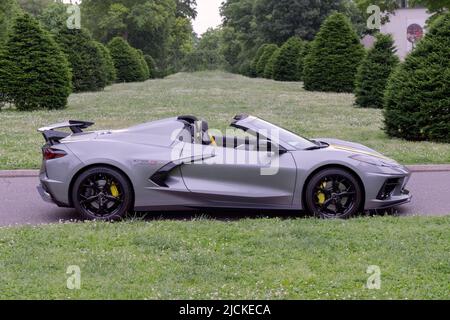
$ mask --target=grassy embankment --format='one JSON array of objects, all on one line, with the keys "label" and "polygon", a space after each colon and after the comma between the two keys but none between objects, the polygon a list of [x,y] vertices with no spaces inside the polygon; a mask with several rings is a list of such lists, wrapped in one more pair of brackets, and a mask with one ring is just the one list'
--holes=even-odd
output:
[{"label": "grassy embankment", "polygon": [[70,119],[81,120],[91,120],[98,124],[92,129],[117,129],[144,122],[184,114],[192,114],[202,117],[210,123],[210,127],[222,130],[226,128],[235,114],[247,113],[262,117],[307,137],[332,137],[359,142],[375,149],[405,164],[430,163],[450,163],[450,144],[442,144],[423,142],[410,142],[388,138],[381,129],[383,125],[381,110],[354,108],[354,96],[350,94],[325,93],[304,91],[301,83],[286,83],[260,79],[252,79],[221,72],[200,72],[191,74],[182,73],[174,75],[162,80],[153,80],[142,83],[118,84],[108,87],[103,92],[75,94],[71,95],[68,108],[60,111],[40,111],[20,113],[14,110],[5,110],[0,112],[0,169],[23,169],[38,168],[41,160],[40,147],[44,140],[35,130],[42,126]]},{"label": "grassy embankment", "polygon": [[[380,217],[354,219],[346,221],[327,221],[312,219],[246,219],[231,221],[206,220],[180,221],[132,221],[114,224],[88,223],[10,228],[0,228],[0,298],[54,298],[59,299],[84,298],[193,299],[356,299],[450,299],[450,217],[435,218],[427,217]],[[78,265],[81,270],[81,290],[66,289],[66,270],[69,265]],[[378,265],[381,271],[381,290],[370,290],[364,287],[369,276],[366,272],[369,265]]]}]

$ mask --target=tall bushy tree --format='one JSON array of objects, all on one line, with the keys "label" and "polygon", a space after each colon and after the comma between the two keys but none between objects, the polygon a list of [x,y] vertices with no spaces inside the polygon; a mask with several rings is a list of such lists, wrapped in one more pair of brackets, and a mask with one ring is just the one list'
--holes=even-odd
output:
[{"label": "tall bushy tree", "polygon": [[95,91],[101,90],[106,86],[108,79],[105,70],[103,57],[100,50],[88,33],[88,32],[82,29],[74,29],[62,28],[57,36],[57,40],[67,57],[72,69],[72,81],[74,92]]},{"label": "tall bushy tree", "polygon": [[312,0],[256,0],[253,11],[254,19],[258,36],[265,42],[274,43],[281,45],[293,36],[297,36],[303,39],[312,40],[319,29],[322,22],[331,12],[341,10],[343,0],[324,0],[320,1]]},{"label": "tall bushy tree", "polygon": [[69,14],[67,12],[68,4],[61,2],[54,2],[44,8],[41,13],[36,17],[44,27],[53,34],[59,33],[62,29],[67,28],[67,19],[69,18]]},{"label": "tall bushy tree", "polygon": [[5,44],[8,35],[12,28],[13,23],[15,18],[20,15],[20,9],[15,0],[1,0],[0,3],[0,49]]},{"label": "tall bushy tree", "polygon": [[223,19],[224,37],[226,40],[225,46],[233,42],[232,58],[230,59],[226,56],[227,61],[231,70],[238,70],[248,76],[255,77],[256,75],[254,62],[257,55],[257,51],[262,43],[256,33],[256,26],[253,11],[256,0],[227,0],[222,3],[220,10]]},{"label": "tall bushy tree", "polygon": [[144,58],[146,62],[149,69],[149,78],[152,79],[156,78],[156,65],[154,59],[149,55],[144,55]]},{"label": "tall bushy tree", "polygon": [[409,54],[404,61],[393,73],[388,82],[385,98],[385,130],[390,136],[404,138],[410,140],[424,140],[450,142],[450,21],[450,13],[445,13],[434,21],[425,37],[420,41],[414,51]]},{"label": "tall bushy tree", "polygon": [[127,41],[120,37],[115,37],[108,43],[108,47],[110,51],[112,59],[113,59],[117,74],[117,81],[122,82],[128,82],[141,81],[142,75],[142,70],[138,55],[135,49],[129,45]]},{"label": "tall bushy tree", "polygon": [[[242,45],[240,41],[236,38],[237,34],[234,29],[235,28],[229,27],[223,27],[221,37],[221,46],[220,53],[223,55],[226,62],[226,70],[233,72],[239,72],[239,69],[244,61],[241,61],[240,56],[242,49]],[[249,62],[246,58],[246,63],[248,66]]]},{"label": "tall bushy tree", "polygon": [[269,59],[264,71],[264,78],[271,79],[273,79],[274,75],[274,69],[275,63],[277,60],[280,54],[281,50],[281,48],[278,48],[278,49],[274,51],[272,55]]},{"label": "tall bushy tree", "polygon": [[347,18],[342,13],[334,13],[325,20],[320,30],[312,44],[309,53],[305,59],[304,78],[305,89],[315,91],[349,92],[353,92],[356,72],[359,65],[365,54],[365,50],[361,44],[358,36]]},{"label": "tall bushy tree", "polygon": [[356,100],[356,104],[361,107],[382,108],[383,104],[384,92],[386,88],[387,81],[392,72],[399,62],[392,37],[389,35],[378,34],[376,37],[376,42],[373,48],[371,48],[359,67],[356,77],[355,90]]},{"label": "tall bushy tree", "polygon": [[257,75],[257,65],[260,59],[264,53],[266,49],[270,44],[262,44],[258,49],[255,56],[251,62],[250,69],[250,76],[252,77],[256,77]]},{"label": "tall bushy tree", "polygon": [[301,51],[298,57],[297,66],[297,75],[298,79],[303,80],[303,76],[305,61],[306,56],[309,54],[310,48],[311,43],[307,41],[304,41],[302,47]]},{"label": "tall bushy tree", "polygon": [[186,18],[182,17],[177,17],[175,22],[171,29],[170,36],[169,46],[169,50],[167,62],[167,68],[169,73],[175,73],[181,70],[183,66],[184,57],[189,53],[194,50],[194,43],[193,28],[190,20]]},{"label": "tall bushy tree", "polygon": [[111,56],[111,54],[108,48],[103,44],[99,42],[95,41],[95,44],[98,48],[101,54],[104,71],[105,75],[106,73],[107,85],[112,84],[116,81],[117,77],[117,73],[115,68],[114,66],[114,62]]},{"label": "tall bushy tree", "polygon": [[29,14],[34,17],[36,17],[40,15],[48,6],[52,5],[55,1],[56,0],[17,0],[18,4],[20,5],[24,12],[28,13]]},{"label": "tall bushy tree", "polygon": [[202,36],[199,40],[194,50],[188,54],[185,60],[184,65],[184,70],[189,71],[210,70],[223,68],[226,63],[224,57],[221,53],[221,39],[222,30],[219,28],[209,28]]},{"label": "tall bushy tree", "polygon": [[5,49],[0,59],[0,91],[3,99],[14,104],[18,110],[47,109],[60,109],[66,106],[68,97],[71,92],[71,75],[68,60],[48,32],[43,29],[35,19],[26,14],[16,19],[12,32],[6,44]]},{"label": "tall bushy tree", "polygon": [[282,45],[278,56],[274,63],[273,76],[274,79],[280,81],[300,81],[301,78],[298,72],[299,67],[299,57],[303,54],[304,45],[302,41],[297,37],[292,37]]},{"label": "tall bushy tree", "polygon": [[265,68],[269,60],[273,54],[278,48],[278,46],[274,44],[269,44],[269,45],[265,47],[264,51],[256,65],[256,72],[258,77],[264,77],[264,74]]},{"label": "tall bushy tree", "polygon": [[140,81],[144,81],[150,78],[150,73],[149,68],[145,59],[143,51],[139,49],[136,49],[136,53],[137,53],[141,71],[140,74]]},{"label": "tall bushy tree", "polygon": [[143,50],[145,54],[150,54],[155,60],[162,74],[167,69],[173,70],[179,67],[180,60],[187,53],[186,49],[190,43],[192,31],[191,21],[196,15],[196,1],[190,0],[82,0],[81,7],[83,25],[92,32],[95,39],[105,43],[118,36],[127,40],[131,46]]}]

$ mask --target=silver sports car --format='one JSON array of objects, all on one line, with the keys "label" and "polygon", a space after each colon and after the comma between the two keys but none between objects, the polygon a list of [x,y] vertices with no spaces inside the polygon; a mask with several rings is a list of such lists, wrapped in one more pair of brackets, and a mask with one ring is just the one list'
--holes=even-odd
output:
[{"label": "silver sports car", "polygon": [[147,123],[122,130],[83,131],[94,123],[82,121],[70,121],[38,129],[47,141],[44,146],[39,191],[43,199],[64,207],[74,207],[86,219],[112,220],[121,218],[129,211],[148,211],[189,210],[201,208],[235,208],[306,211],[320,218],[347,218],[365,210],[388,208],[409,202],[411,197],[405,187],[411,174],[407,168],[371,149],[359,144],[333,139],[307,139],[254,116],[240,115],[234,118],[226,134],[209,129],[207,122],[198,120],[195,116],[181,116]]}]

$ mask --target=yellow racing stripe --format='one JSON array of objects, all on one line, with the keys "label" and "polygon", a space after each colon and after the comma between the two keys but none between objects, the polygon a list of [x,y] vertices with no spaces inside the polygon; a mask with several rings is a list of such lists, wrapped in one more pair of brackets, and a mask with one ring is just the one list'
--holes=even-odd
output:
[{"label": "yellow racing stripe", "polygon": [[390,158],[386,157],[376,153],[371,152],[358,149],[350,147],[337,145],[331,145],[329,146],[335,149],[347,151],[360,154],[371,156],[386,160],[390,160]]}]

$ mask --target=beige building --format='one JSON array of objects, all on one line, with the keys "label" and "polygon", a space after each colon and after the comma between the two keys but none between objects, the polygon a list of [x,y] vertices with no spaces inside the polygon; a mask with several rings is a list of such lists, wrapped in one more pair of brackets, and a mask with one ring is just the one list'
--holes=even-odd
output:
[{"label": "beige building", "polygon": [[[399,1],[399,8],[393,14],[389,15],[389,22],[381,26],[381,32],[385,34],[390,34],[393,36],[399,57],[403,60],[409,52],[413,49],[415,44],[425,33],[426,22],[431,15],[427,13],[427,8],[416,7],[412,8],[408,5],[408,0]],[[373,37],[370,36],[363,38],[362,43],[367,47],[373,46]]]}]

